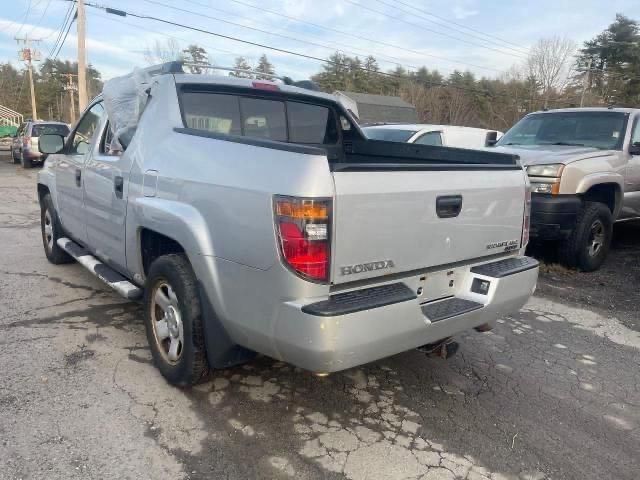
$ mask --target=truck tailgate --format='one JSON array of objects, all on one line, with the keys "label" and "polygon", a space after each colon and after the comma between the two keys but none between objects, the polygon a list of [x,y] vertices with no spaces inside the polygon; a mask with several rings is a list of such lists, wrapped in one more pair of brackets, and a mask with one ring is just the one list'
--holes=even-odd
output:
[{"label": "truck tailgate", "polygon": [[476,259],[520,248],[523,222],[526,183],[522,169],[516,166],[510,169],[432,169],[374,169],[333,171],[336,195],[334,210],[334,237],[332,257],[332,282],[336,284]]}]

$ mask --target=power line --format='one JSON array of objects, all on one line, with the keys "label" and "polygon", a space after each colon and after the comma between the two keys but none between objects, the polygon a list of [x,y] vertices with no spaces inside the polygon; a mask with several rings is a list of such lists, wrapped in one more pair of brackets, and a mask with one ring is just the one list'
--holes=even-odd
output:
[{"label": "power line", "polygon": [[346,2],[359,8],[373,12],[391,19],[393,19],[414,27],[442,36],[467,44],[496,52],[504,55],[508,55],[519,58],[527,58],[523,55],[506,52],[489,46],[483,45],[473,42],[445,33],[434,30],[419,24],[408,21],[399,16],[394,16],[382,11],[374,9],[352,0],[343,0]]},{"label": "power line", "polygon": [[518,54],[519,55],[527,55],[527,52],[508,46],[499,43],[493,40],[485,38],[475,34],[466,32],[453,26],[448,25],[445,21],[443,22],[430,19],[423,15],[412,12],[406,9],[383,0],[374,0],[378,3],[385,6],[412,16],[446,29],[453,31],[495,46],[501,49],[506,49]]},{"label": "power line", "polygon": [[[187,25],[154,16],[143,14],[139,14],[119,9],[99,5],[91,3],[85,3],[86,6],[103,10],[110,14],[117,15],[123,17],[129,16],[137,18],[151,20],[186,29],[258,47],[320,62],[340,67],[348,65],[311,55],[293,51],[243,39],[236,37],[215,32],[201,28]],[[488,97],[502,96],[511,98],[510,94],[493,94],[488,91],[448,84],[441,82],[423,81],[423,83],[433,86],[449,87],[460,90],[483,94]],[[387,72],[376,71],[361,67],[350,67],[371,74],[402,80],[407,80],[406,77]]]},{"label": "power line", "polygon": [[31,34],[40,23],[43,19],[47,12],[52,0],[48,0],[48,1],[39,19],[32,27],[28,33],[29,34]]},{"label": "power line", "polygon": [[[338,48],[332,45],[322,44],[310,41],[257,28],[222,19],[212,16],[170,5],[154,0],[142,0],[148,3],[168,8],[182,12],[200,16],[217,21],[239,27],[269,35],[274,36],[293,41],[322,48],[333,51],[339,50],[356,56],[368,53],[358,53],[351,51]],[[392,60],[384,60],[385,56],[374,52],[377,58],[381,58],[386,62],[395,65],[400,65],[412,69],[419,69],[420,67],[414,65],[402,64],[403,60],[396,57],[386,57]],[[190,0],[189,3],[224,13],[230,15],[234,15],[233,13],[198,3]],[[346,48],[353,48],[348,46]],[[363,50],[357,49],[363,52]]]},{"label": "power line", "polygon": [[[266,13],[273,15],[305,25],[309,25],[313,27],[343,35],[347,37],[354,38],[386,47],[391,47],[406,53],[411,53],[425,57],[433,58],[450,63],[497,72],[503,72],[499,69],[462,61],[439,56],[417,50],[413,50],[409,48],[356,34],[349,32],[311,22],[297,18],[272,10],[271,10],[239,0],[228,0],[228,1]],[[196,5],[206,6],[197,3],[191,0],[186,0]],[[412,66],[410,68],[417,68]]]},{"label": "power line", "polygon": [[303,20],[274,11],[239,0],[228,0],[228,1],[251,8],[258,10],[262,13],[267,13],[296,22],[349,37],[369,42],[383,46],[388,47],[426,57],[434,58],[440,60],[450,63],[463,65],[470,67],[498,72],[502,71],[498,69],[456,60],[452,60],[447,58],[414,50],[401,46],[370,38],[349,32],[344,31],[330,27]]},{"label": "power line", "polygon": [[59,43],[64,33],[67,23],[71,17],[72,11],[73,13],[74,2],[70,2],[66,13],[62,23],[59,29],[58,35],[51,49],[48,54],[48,57],[52,57],[54,53],[57,49]]},{"label": "power line", "polygon": [[[94,13],[93,15],[118,24],[122,24],[126,25],[152,33],[153,33],[169,38],[186,42],[190,41],[182,37],[178,37],[163,32],[145,27],[123,20],[117,20],[108,15],[103,15],[98,13]],[[238,56],[243,56],[240,53],[215,47],[208,44],[200,43],[203,47],[207,47],[207,49],[212,50],[231,55]],[[245,55],[245,58],[256,61],[255,57],[250,57]]]},{"label": "power line", "polygon": [[526,52],[527,49],[514,43],[492,34],[488,34],[481,31],[446,18],[440,16],[435,14],[419,8],[399,0],[395,0],[395,2],[408,7],[429,16],[433,17],[452,24],[464,29],[474,32],[487,37],[495,39],[506,44],[511,45],[517,48]]},{"label": "power line", "polygon": [[30,12],[32,5],[32,0],[29,0],[29,3],[26,11],[23,17],[23,19],[20,26],[14,35],[17,36],[21,31],[25,24]]},{"label": "power line", "polygon": [[55,61],[63,46],[66,40],[69,33],[70,29],[73,24],[77,14],[77,11],[75,16],[74,14],[73,16],[69,22],[66,31],[62,40],[59,44],[59,45],[56,52],[51,60]]}]

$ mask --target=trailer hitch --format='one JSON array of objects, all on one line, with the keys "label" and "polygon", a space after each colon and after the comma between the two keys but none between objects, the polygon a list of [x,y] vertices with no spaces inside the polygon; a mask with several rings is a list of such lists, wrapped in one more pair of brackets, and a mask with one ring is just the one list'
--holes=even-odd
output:
[{"label": "trailer hitch", "polygon": [[417,350],[422,352],[431,357],[438,357],[444,359],[448,359],[457,353],[459,347],[459,343],[455,341],[450,337],[446,338],[434,343],[426,344],[417,348]]}]

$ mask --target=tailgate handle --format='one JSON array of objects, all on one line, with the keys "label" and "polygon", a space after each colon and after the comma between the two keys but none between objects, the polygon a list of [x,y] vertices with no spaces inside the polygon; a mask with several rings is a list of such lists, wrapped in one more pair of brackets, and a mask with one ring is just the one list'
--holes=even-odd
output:
[{"label": "tailgate handle", "polygon": [[436,212],[439,218],[452,218],[456,217],[460,214],[462,207],[462,202],[463,200],[461,195],[454,195],[452,196],[441,196],[437,197],[436,202]]}]

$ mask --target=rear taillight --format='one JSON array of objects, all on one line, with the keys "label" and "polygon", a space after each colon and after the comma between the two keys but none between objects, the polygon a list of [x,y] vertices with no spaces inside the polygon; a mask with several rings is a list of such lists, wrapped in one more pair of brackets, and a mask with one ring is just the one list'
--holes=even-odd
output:
[{"label": "rear taillight", "polygon": [[530,230],[531,202],[532,195],[531,190],[531,186],[527,180],[525,188],[525,196],[524,215],[523,220],[522,235],[521,248],[524,248],[529,244]]},{"label": "rear taillight", "polygon": [[297,274],[305,279],[318,282],[329,282],[330,256],[331,199],[316,199],[276,196],[274,200],[274,204],[276,231],[280,252],[284,263]]}]

